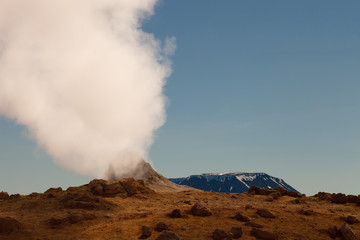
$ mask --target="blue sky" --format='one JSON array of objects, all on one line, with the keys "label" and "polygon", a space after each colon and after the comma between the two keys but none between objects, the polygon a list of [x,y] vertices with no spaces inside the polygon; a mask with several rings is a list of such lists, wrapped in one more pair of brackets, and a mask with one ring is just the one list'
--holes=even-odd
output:
[{"label": "blue sky", "polygon": [[[319,191],[359,194],[360,171],[360,94],[360,28],[359,1],[313,1],[239,1],[235,0],[223,1],[208,0],[190,1],[164,0],[157,6],[155,16],[145,22],[143,27],[145,31],[154,33],[157,38],[175,37],[177,41],[177,50],[173,59],[173,73],[169,79],[165,92],[169,99],[167,122],[158,132],[150,155],[156,169],[166,177],[179,177],[206,172],[242,171],[249,172],[264,172],[283,179],[299,191],[312,195]],[[0,118],[0,189],[13,193],[41,192],[52,186],[68,186],[86,183],[89,179],[61,169],[32,141],[27,139],[24,128],[7,119]]]}]

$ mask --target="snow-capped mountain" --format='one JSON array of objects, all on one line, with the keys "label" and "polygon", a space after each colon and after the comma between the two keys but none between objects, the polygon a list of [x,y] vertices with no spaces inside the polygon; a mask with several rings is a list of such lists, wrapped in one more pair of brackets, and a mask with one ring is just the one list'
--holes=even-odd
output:
[{"label": "snow-capped mountain", "polygon": [[188,177],[184,178],[170,178],[169,180],[177,184],[191,186],[191,187],[207,191],[220,192],[236,193],[240,193],[247,192],[251,186],[254,186],[262,188],[276,188],[280,186],[290,191],[299,192],[289,185],[283,180],[279,178],[273,177],[265,173],[250,173],[236,172],[234,173],[205,174],[197,175],[192,175]]}]

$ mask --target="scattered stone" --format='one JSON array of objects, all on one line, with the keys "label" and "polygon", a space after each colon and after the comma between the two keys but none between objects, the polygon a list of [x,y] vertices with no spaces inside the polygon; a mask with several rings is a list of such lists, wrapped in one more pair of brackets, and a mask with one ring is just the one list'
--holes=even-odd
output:
[{"label": "scattered stone", "polygon": [[186,200],[182,201],[186,204],[187,204],[191,205],[191,201],[189,200]]},{"label": "scattered stone", "polygon": [[0,234],[4,234],[3,233],[7,234],[17,232],[19,232],[21,229],[22,228],[21,225],[16,219],[8,217],[4,217],[6,218],[0,218]]},{"label": "scattered stone", "polygon": [[294,191],[290,191],[286,194],[289,196],[297,198],[302,198],[302,195],[299,193]]},{"label": "scattered stone", "polygon": [[151,229],[149,228],[151,227],[146,226],[142,226],[141,230],[142,234],[138,239],[146,239],[150,237],[152,233]]},{"label": "scattered stone", "polygon": [[356,203],[360,202],[360,198],[358,196],[352,195],[347,195],[346,198],[347,198],[347,202],[350,203]]},{"label": "scattered stone", "polygon": [[254,209],[255,208],[251,205],[249,204],[248,203],[245,207],[246,210],[250,209]]},{"label": "scattered stone", "polygon": [[19,194],[13,194],[9,196],[9,199],[20,199],[21,197],[21,195]]},{"label": "scattered stone", "polygon": [[2,192],[4,191],[0,192],[0,200],[4,200],[9,199],[9,194],[6,192]]},{"label": "scattered stone", "polygon": [[75,213],[77,214],[72,214],[67,217],[68,222],[72,224],[75,224],[83,221],[84,220],[91,220],[96,219],[96,216],[94,214],[84,213]]},{"label": "scattered stone", "polygon": [[307,202],[305,200],[301,199],[297,199],[299,198],[292,200],[288,201],[293,204],[304,204]]},{"label": "scattered stone", "polygon": [[258,224],[254,222],[252,222],[251,221],[244,224],[247,226],[257,228],[263,228],[263,225]]},{"label": "scattered stone", "polygon": [[191,213],[195,216],[199,216],[204,217],[212,215],[211,211],[206,207],[199,203],[196,203],[191,209]]},{"label": "scattered stone", "polygon": [[345,204],[347,202],[347,198],[345,194],[339,193],[337,194],[333,194],[331,197],[331,202],[334,203],[341,204]]},{"label": "scattered stone", "polygon": [[338,236],[338,228],[335,226],[331,226],[328,230],[328,232],[331,238],[334,238],[332,239],[336,238],[337,234]]},{"label": "scattered stone", "polygon": [[231,228],[230,233],[231,238],[237,239],[242,237],[243,231],[241,227],[237,227],[235,226]]},{"label": "scattered stone", "polygon": [[329,193],[323,192],[319,192],[315,195],[313,196],[316,197],[320,200],[324,200],[329,201],[331,200],[331,194]]},{"label": "scattered stone", "polygon": [[304,215],[309,216],[313,214],[314,212],[314,211],[310,209],[305,209],[307,210],[304,209],[302,209],[298,212]]},{"label": "scattered stone", "polygon": [[167,215],[171,218],[181,218],[182,216],[180,209],[175,209],[170,213]]},{"label": "scattered stone", "polygon": [[352,230],[350,226],[348,224],[344,224],[340,230],[341,235],[343,236],[344,240],[356,240],[356,238],[355,234]]},{"label": "scattered stone", "polygon": [[103,199],[101,199],[97,197],[86,191],[80,190],[74,191],[74,190],[70,192],[69,192],[60,200],[64,205],[67,208],[73,208],[89,210],[95,209],[99,209],[108,210],[116,204],[112,203]]},{"label": "scattered stone", "polygon": [[280,198],[282,195],[278,192],[273,192],[275,193],[271,193],[270,196],[271,198],[275,200]]},{"label": "scattered stone", "polygon": [[239,212],[237,213],[236,214],[233,218],[232,216],[232,218],[242,222],[248,222],[252,220],[248,217],[243,215]]},{"label": "scattered stone", "polygon": [[256,213],[257,214],[262,217],[265,218],[275,218],[275,215],[271,213],[271,212],[266,209],[258,209]]},{"label": "scattered stone", "polygon": [[276,187],[276,191],[282,196],[284,196],[288,194],[288,190],[287,190],[284,188],[280,186],[277,188]]},{"label": "scattered stone", "polygon": [[215,240],[229,240],[231,239],[229,235],[230,234],[227,234],[224,230],[218,229],[216,229],[212,234],[212,239]]},{"label": "scattered stone", "polygon": [[167,224],[163,222],[160,222],[156,225],[155,230],[156,231],[161,232],[167,230],[169,230],[169,228]]},{"label": "scattered stone", "polygon": [[182,240],[176,233],[169,231],[164,231],[155,239],[158,240]]},{"label": "scattered stone", "polygon": [[251,232],[250,233],[252,237],[253,235],[256,239],[269,240],[276,240],[277,238],[275,234],[265,231],[257,229],[258,228],[252,228]]},{"label": "scattered stone", "polygon": [[344,220],[349,224],[354,224],[359,222],[359,220],[354,216],[348,215],[350,216],[347,216]]}]

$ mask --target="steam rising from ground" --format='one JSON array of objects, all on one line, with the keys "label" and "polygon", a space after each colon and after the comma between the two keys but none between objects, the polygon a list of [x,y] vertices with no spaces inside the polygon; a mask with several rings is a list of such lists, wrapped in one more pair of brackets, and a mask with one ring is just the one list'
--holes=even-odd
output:
[{"label": "steam rising from ground", "polygon": [[31,135],[61,166],[85,175],[95,177],[104,177],[111,167],[119,176],[133,170],[142,158],[146,158],[147,152],[153,141],[153,133],[165,122],[165,98],[162,92],[166,77],[171,73],[170,64],[167,57],[173,53],[175,46],[175,39],[166,39],[164,45],[152,35],[141,31],[141,21],[153,14],[153,10],[156,0],[0,0],[0,114],[16,120],[20,124],[26,125]]}]

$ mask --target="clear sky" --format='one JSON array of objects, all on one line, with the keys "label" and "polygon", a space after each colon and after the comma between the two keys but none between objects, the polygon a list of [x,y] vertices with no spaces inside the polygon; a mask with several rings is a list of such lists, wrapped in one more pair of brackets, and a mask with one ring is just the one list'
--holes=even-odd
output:
[{"label": "clear sky", "polygon": [[[143,25],[145,31],[154,33],[157,38],[176,37],[177,49],[173,61],[173,72],[166,87],[166,94],[169,99],[167,123],[158,131],[150,155],[156,169],[167,177],[180,177],[207,172],[264,172],[282,179],[301,192],[312,195],[320,191],[360,194],[360,93],[360,1],[311,0],[293,1],[275,1],[202,0],[196,1],[162,0],[156,9],[156,14]],[[0,190],[24,193],[45,191],[49,187],[85,184],[89,179],[64,170],[54,164],[50,158],[30,140],[26,136],[24,128],[5,118],[0,118]]]}]

